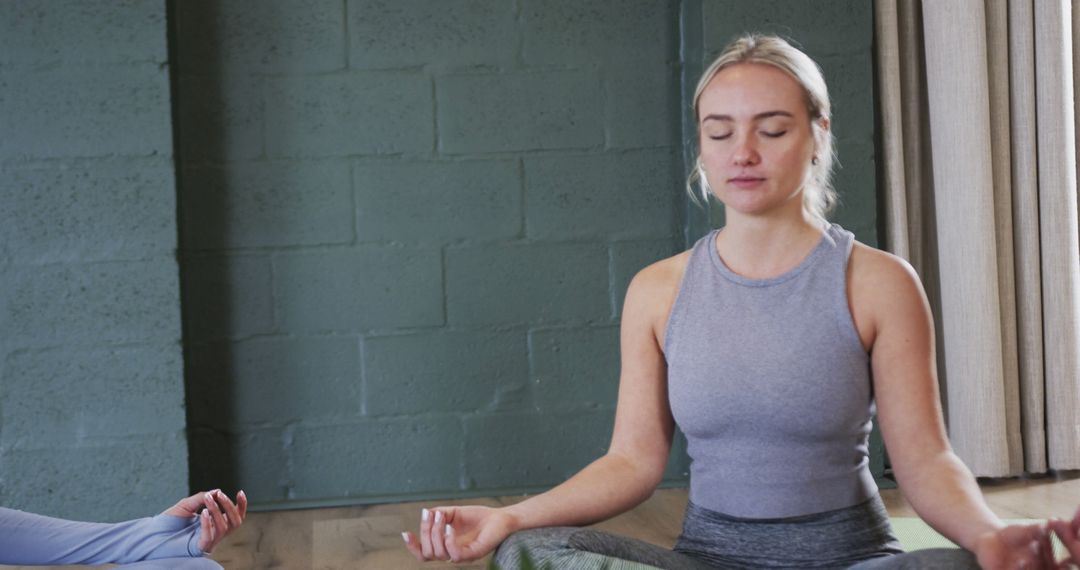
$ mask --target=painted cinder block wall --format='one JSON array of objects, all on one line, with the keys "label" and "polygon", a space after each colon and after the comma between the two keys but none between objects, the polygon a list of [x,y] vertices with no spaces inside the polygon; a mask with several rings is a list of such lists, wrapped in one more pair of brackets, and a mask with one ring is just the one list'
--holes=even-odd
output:
[{"label": "painted cinder block wall", "polygon": [[[0,4],[0,312],[0,504],[77,518],[114,519],[151,513],[188,490],[181,370],[185,367],[193,486],[245,487],[261,506],[373,501],[398,497],[483,495],[543,488],[579,468],[607,447],[617,376],[617,329],[622,293],[637,268],[680,249],[716,220],[688,207],[681,190],[688,137],[680,90],[729,36],[744,29],[775,29],[803,42],[814,56],[819,36],[837,65],[825,64],[836,102],[845,206],[838,217],[864,241],[874,243],[872,116],[844,110],[870,101],[869,3],[735,2],[586,2],[525,0],[214,2],[7,0]],[[677,451],[668,471],[668,483],[685,482],[685,457]],[[177,288],[177,231],[183,278]],[[185,354],[179,347],[182,300]],[[176,110],[170,130],[170,82]]]},{"label": "painted cinder block wall", "polygon": [[[658,0],[623,2],[536,0],[218,2],[184,0],[174,4],[179,106],[180,222],[192,478],[194,485],[243,486],[260,505],[295,505],[518,492],[556,484],[604,451],[610,435],[618,376],[618,321],[624,289],[637,269],[682,248],[682,152],[679,119],[679,2]],[[668,472],[669,481],[685,480],[685,458],[680,446]]]},{"label": "painted cinder block wall", "polygon": [[136,0],[121,2],[62,0],[41,2],[0,1],[0,505],[80,519],[113,520],[149,514],[170,505],[188,491],[188,454],[185,425],[175,213],[175,187],[164,1]]}]

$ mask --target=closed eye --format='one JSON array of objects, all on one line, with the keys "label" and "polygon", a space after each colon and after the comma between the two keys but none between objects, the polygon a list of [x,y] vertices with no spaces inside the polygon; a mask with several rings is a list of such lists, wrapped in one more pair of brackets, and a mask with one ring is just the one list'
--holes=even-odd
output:
[{"label": "closed eye", "polygon": [[778,138],[786,134],[787,130],[783,130],[779,131],[771,131],[773,132],[765,131],[762,132],[763,135],[772,138]]},{"label": "closed eye", "polygon": [[717,135],[710,135],[708,138],[712,140],[725,140],[731,137],[731,133],[727,133],[729,134]]}]

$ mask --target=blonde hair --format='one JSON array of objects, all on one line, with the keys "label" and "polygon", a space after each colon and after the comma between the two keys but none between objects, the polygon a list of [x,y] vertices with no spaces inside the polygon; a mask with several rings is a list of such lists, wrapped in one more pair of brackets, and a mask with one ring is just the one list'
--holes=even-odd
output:
[{"label": "blonde hair", "polygon": [[[836,206],[838,198],[832,183],[832,171],[836,160],[834,139],[830,129],[825,127],[822,120],[830,120],[831,108],[826,84],[820,67],[807,55],[780,37],[765,35],[750,34],[738,38],[731,42],[704,72],[696,87],[693,99],[694,122],[699,122],[699,100],[706,86],[720,71],[734,65],[748,63],[769,65],[784,71],[799,83],[803,90],[816,147],[815,160],[811,166],[811,175],[803,190],[803,208],[813,217],[825,222],[826,215]],[[712,192],[704,171],[699,151],[687,182],[687,190],[695,202],[706,204]],[[695,181],[700,187],[702,203],[693,188]]]}]

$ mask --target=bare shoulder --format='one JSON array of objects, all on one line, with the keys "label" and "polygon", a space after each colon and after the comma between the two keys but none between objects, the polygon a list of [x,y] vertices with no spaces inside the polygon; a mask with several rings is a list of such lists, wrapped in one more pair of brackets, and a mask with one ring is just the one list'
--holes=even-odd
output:
[{"label": "bare shoulder", "polygon": [[901,257],[866,245],[855,241],[848,268],[849,280],[852,288],[857,287],[868,289],[867,293],[880,293],[893,292],[914,286],[921,290],[921,286],[917,274],[909,263]]},{"label": "bare shoulder", "polygon": [[900,319],[916,318],[922,320],[929,316],[929,308],[919,277],[913,268],[906,260],[890,253],[856,242],[853,248],[848,268],[848,290],[850,307],[857,327],[866,347],[872,347],[878,335],[885,326]]},{"label": "bare shoulder", "polygon": [[690,251],[688,250],[668,258],[653,263],[640,270],[632,280],[628,292],[628,301],[632,295],[657,299],[668,296],[674,297],[680,284],[690,256]]},{"label": "bare shoulder", "polygon": [[632,280],[627,291],[623,311],[623,322],[631,321],[648,324],[658,336],[665,327],[667,318],[675,299],[690,257],[690,251],[688,250],[670,257],[656,262],[640,270]]}]

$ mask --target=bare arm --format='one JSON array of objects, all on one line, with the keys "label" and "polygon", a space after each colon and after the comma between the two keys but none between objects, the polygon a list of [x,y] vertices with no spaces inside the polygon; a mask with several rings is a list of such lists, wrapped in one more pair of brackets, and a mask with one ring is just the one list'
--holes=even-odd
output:
[{"label": "bare arm", "polygon": [[621,368],[616,417],[611,444],[607,453],[562,484],[547,492],[506,509],[515,519],[517,529],[562,525],[583,525],[601,521],[633,508],[651,496],[662,477],[669,453],[674,426],[667,397],[666,382],[666,363],[660,348],[658,330],[666,320],[671,303],[657,301],[674,298],[669,277],[655,265],[639,273],[629,286],[624,307],[620,334]]},{"label": "bare arm", "polygon": [[921,518],[942,534],[964,548],[975,552],[984,568],[999,567],[1007,560],[1045,557],[1046,552],[1034,553],[1028,549],[1033,541],[1049,546],[1044,533],[1033,527],[1006,527],[987,505],[972,473],[954,453],[948,440],[942,415],[935,363],[934,334],[931,311],[918,277],[907,263],[890,255],[859,246],[852,258],[850,289],[852,306],[857,322],[862,320],[871,332],[871,361],[879,420],[897,479],[906,497]]},{"label": "bare arm", "polygon": [[948,440],[942,416],[936,372],[933,325],[930,309],[918,278],[907,264],[895,259],[860,259],[868,262],[867,280],[860,282],[857,275],[852,288],[853,305],[861,298],[872,303],[872,317],[875,333],[871,353],[871,359],[878,416],[898,481],[911,505],[931,526],[965,548],[973,549],[978,535],[1004,526],[987,506],[972,474],[953,452]]},{"label": "bare arm", "polygon": [[403,533],[406,546],[418,560],[475,560],[492,551],[509,535],[519,530],[549,526],[584,525],[603,520],[633,508],[651,495],[662,478],[670,449],[674,423],[667,398],[666,363],[660,348],[663,331],[687,257],[682,255],[653,265],[640,272],[631,283],[624,305],[621,329],[621,372],[614,431],[608,452],[563,483],[546,492],[514,505],[497,509],[477,506],[459,507],[438,507],[422,512],[419,534]]}]

